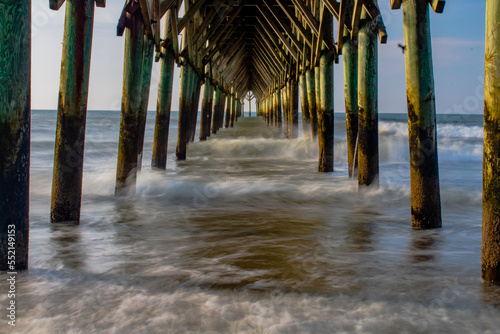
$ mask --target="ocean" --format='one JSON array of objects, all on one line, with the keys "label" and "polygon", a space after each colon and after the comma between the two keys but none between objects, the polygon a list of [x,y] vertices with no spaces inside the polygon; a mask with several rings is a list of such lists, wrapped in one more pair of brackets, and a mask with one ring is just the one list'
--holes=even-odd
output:
[{"label": "ocean", "polygon": [[[155,112],[148,115],[142,170],[138,176],[137,196],[128,198],[115,198],[114,191],[120,117],[119,111],[88,111],[81,224],[77,226],[54,225],[49,222],[56,111],[34,110],[32,114],[30,269],[18,274],[16,290],[17,319],[15,328],[2,323],[1,333],[500,333],[500,288],[483,284],[480,275],[482,178],[482,115],[438,115],[439,160],[443,224],[443,229],[419,231],[411,229],[408,133],[406,114],[379,114],[380,188],[358,192],[357,182],[347,178],[345,115],[335,114],[335,173],[323,174],[317,172],[318,143],[303,139],[301,126],[298,140],[286,140],[278,128],[269,127],[259,118],[240,118],[232,129],[223,129],[207,141],[189,144],[187,161],[175,162],[178,112],[172,113],[167,171],[150,170]],[[0,304],[5,311],[8,293],[0,293]]]}]

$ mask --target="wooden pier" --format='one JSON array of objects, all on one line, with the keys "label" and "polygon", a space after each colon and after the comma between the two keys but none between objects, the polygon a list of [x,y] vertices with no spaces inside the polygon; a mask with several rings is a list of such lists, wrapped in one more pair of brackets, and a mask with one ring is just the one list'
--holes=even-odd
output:
[{"label": "wooden pier", "polygon": [[[263,117],[267,125],[282,129],[285,139],[298,139],[299,105],[302,111],[303,139],[316,141],[319,148],[318,172],[334,172],[334,65],[342,55],[344,67],[348,177],[357,178],[360,187],[377,187],[379,183],[378,124],[378,76],[378,44],[386,44],[387,34],[376,0],[126,0],[117,27],[117,34],[125,37],[125,50],[119,147],[116,180],[116,195],[129,196],[134,194],[137,174],[142,164],[145,125],[151,81],[153,60],[161,63],[152,159],[152,168],[166,169],[174,75],[174,64],[181,66],[180,100],[176,155],[178,161],[188,159],[188,145],[195,140],[200,97],[202,97],[199,140],[206,140],[223,128],[232,127],[244,113],[244,101],[256,100],[257,116]],[[1,70],[3,88],[0,93],[0,141],[3,153],[0,157],[0,215],[2,219],[0,227],[1,269],[7,271],[7,251],[9,230],[14,227],[17,237],[16,269],[27,269],[29,224],[30,62],[30,1],[5,0],[0,6],[0,25],[3,38]],[[391,0],[391,8],[403,10],[409,134],[412,226],[418,229],[442,227],[436,130],[436,114],[429,11],[443,12],[445,0]],[[92,40],[94,6],[105,7],[105,0],[49,0],[50,8],[56,11],[66,2],[66,12],[53,177],[51,219],[55,223],[79,223],[80,217],[86,117]],[[482,276],[487,281],[500,283],[500,124],[500,107],[499,38],[500,0],[487,0],[486,27],[485,118]],[[338,36],[333,35],[334,24],[338,27]]]}]

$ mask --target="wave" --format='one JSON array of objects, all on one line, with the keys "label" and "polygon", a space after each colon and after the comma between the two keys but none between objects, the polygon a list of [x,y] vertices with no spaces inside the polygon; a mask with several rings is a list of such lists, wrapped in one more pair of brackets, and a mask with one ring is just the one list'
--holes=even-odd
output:
[{"label": "wave", "polygon": [[[483,139],[483,127],[475,125],[473,126],[450,124],[437,124],[437,132],[438,138],[451,138],[474,139]],[[394,136],[400,138],[408,138],[408,126],[406,123],[398,122],[379,122],[379,134],[382,136]]]}]

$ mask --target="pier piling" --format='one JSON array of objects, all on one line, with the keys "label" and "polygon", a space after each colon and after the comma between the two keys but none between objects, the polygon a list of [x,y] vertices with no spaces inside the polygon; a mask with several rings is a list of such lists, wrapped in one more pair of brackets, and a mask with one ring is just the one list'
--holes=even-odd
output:
[{"label": "pier piling", "polygon": [[123,80],[122,103],[119,143],[116,183],[115,191],[116,195],[126,195],[135,194],[137,167],[138,138],[137,129],[142,98],[142,77],[144,30],[144,26],[139,9],[130,17],[130,28],[126,29],[125,44],[124,69]]},{"label": "pier piling", "polygon": [[89,79],[94,15],[94,0],[66,0],[65,24],[63,41],[57,123],[53,173],[51,205],[51,223],[73,223],[78,224],[80,220],[85,136]]},{"label": "pier piling", "polygon": [[378,47],[377,43],[378,27],[369,16],[365,8],[361,15],[360,28],[358,38],[358,147],[358,184],[361,186],[373,186],[378,187],[379,181],[379,164],[378,141]]},{"label": "pier piling", "polygon": [[482,226],[482,248],[481,265],[482,279],[500,285],[500,121],[500,38],[499,34],[500,28],[500,0],[486,0],[486,30],[485,63],[484,122],[484,144],[483,167],[483,203]]},{"label": "pier piling", "polygon": [[[29,228],[29,180],[30,158],[30,126],[31,105],[30,101],[31,53],[31,1],[4,0],[0,5],[0,33],[3,39],[0,45],[0,76],[2,80],[0,94],[0,145],[2,152],[0,158],[0,270],[5,271],[23,270],[28,268]],[[9,247],[15,249],[15,261],[10,263],[9,254]],[[8,239],[15,235],[15,243]]]},{"label": "pier piling", "polygon": [[[334,101],[333,97],[334,81],[334,57],[324,44],[321,50],[319,71],[320,73],[320,107],[318,111],[318,133],[319,155],[318,172],[333,172],[334,168]],[[323,17],[325,34],[329,34],[331,39],[333,39],[333,16],[329,13],[324,13]]]},{"label": "pier piling", "polygon": [[[173,45],[171,44],[167,47],[162,49],[160,64],[160,76],[158,90],[158,94],[155,127],[153,144],[152,163],[152,167],[161,169],[165,169],[167,164],[167,156],[169,132],[171,109],[172,94],[174,73],[174,52]],[[174,9],[169,9],[166,16],[164,30],[164,36],[168,36],[171,30],[171,21],[173,17],[174,21],[178,11]]]},{"label": "pier piling", "polygon": [[403,1],[403,7],[405,51],[405,61],[407,92],[410,158],[411,204],[412,226],[421,229],[436,228],[441,227],[441,211],[436,128],[436,115],[431,42],[429,19],[429,3],[413,0]]}]

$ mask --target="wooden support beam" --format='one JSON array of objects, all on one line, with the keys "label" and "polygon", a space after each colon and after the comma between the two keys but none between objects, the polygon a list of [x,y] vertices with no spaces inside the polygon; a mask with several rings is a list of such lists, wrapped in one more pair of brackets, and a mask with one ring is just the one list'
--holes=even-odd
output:
[{"label": "wooden support beam", "polygon": [[[0,142],[1,148],[0,163],[0,270],[14,272],[18,270],[24,270],[28,268],[29,237],[29,178],[30,168],[31,90],[30,86],[31,68],[31,1],[11,1],[2,1],[1,7],[0,24],[2,35],[0,46],[1,59],[0,64],[0,76],[2,81],[0,92]],[[15,251],[15,260],[12,262],[12,254],[9,250],[9,243]],[[14,233],[15,245],[9,239]]]},{"label": "wooden support beam", "polygon": [[500,158],[500,121],[500,66],[500,37],[497,30],[500,25],[500,6],[498,0],[486,0],[486,16],[485,29],[486,33],[485,44],[484,116],[484,142],[483,165],[482,245],[481,268],[482,279],[500,286]]},{"label": "wooden support beam", "polygon": [[[157,104],[152,156],[152,168],[166,169],[167,161],[168,143],[171,107],[174,73],[174,53],[172,44],[168,47],[163,49],[161,57]],[[177,18],[176,9],[168,9],[175,14],[167,13],[164,25],[164,35],[167,35],[172,26],[171,20]]]},{"label": "wooden support beam", "polygon": [[272,19],[267,12],[262,6],[258,5],[257,6],[257,7],[274,32],[279,38],[295,60],[298,61],[298,56],[297,52],[283,35],[279,29],[276,24]]},{"label": "wooden support beam", "polygon": [[[160,42],[161,38],[160,19],[160,0],[153,0],[152,3],[152,26],[154,38],[155,50],[157,53],[161,52],[161,46]],[[159,61],[159,58],[156,60]]]},{"label": "wooden support beam", "polygon": [[[53,179],[51,202],[51,223],[67,223],[78,224],[80,220],[81,197],[82,193],[83,164],[88,94],[94,15],[94,0],[68,0],[66,4],[65,23],[63,42],[63,52],[61,67],[55,152],[54,156]],[[66,65],[71,62],[71,66]]]},{"label": "wooden support beam", "polygon": [[[176,0],[163,0],[160,5],[160,18],[162,18],[165,14],[172,6],[176,4]],[[180,4],[179,5],[180,7]]]},{"label": "wooden support beam", "polygon": [[[327,50],[326,46],[322,46],[319,69],[320,79],[320,107],[317,111],[318,115],[318,139],[319,151],[318,172],[333,172],[334,168],[334,81],[334,56]],[[333,35],[333,15],[323,6],[321,24],[324,28],[325,34]]]},{"label": "wooden support beam", "polygon": [[144,25],[145,32],[147,37],[152,40],[154,39],[151,16],[151,12],[150,5],[148,0],[139,0],[140,7],[141,9],[142,17]]},{"label": "wooden support beam", "polygon": [[371,186],[378,187],[379,183],[379,160],[378,137],[378,53],[377,36],[372,23],[369,18],[367,11],[363,11],[361,18],[363,24],[359,31],[358,40],[358,149],[358,186]]},{"label": "wooden support beam", "polygon": [[445,0],[429,0],[429,2],[431,6],[434,11],[434,12],[439,13],[443,13],[445,5]]},{"label": "wooden support beam", "polygon": [[348,155],[348,172],[349,178],[357,178],[357,146],[356,148],[358,131],[358,52],[357,41],[349,39],[349,33],[345,29],[344,34],[345,42],[343,45],[343,59],[344,81],[345,112],[346,116],[347,151]]},{"label": "wooden support beam", "polygon": [[[281,8],[304,39],[307,44],[311,47],[313,46],[312,37],[311,33],[304,28],[304,27],[294,14],[291,12],[288,6],[284,1],[285,0],[276,0],[276,1]],[[270,8],[269,4],[268,7]]]},{"label": "wooden support beam", "polygon": [[308,24],[314,32],[317,36],[319,32],[319,23],[306,5],[303,1],[304,0],[292,0],[296,7],[301,13],[306,20]]},{"label": "wooden support beam", "polygon": [[391,9],[400,9],[402,2],[402,0],[391,0]]},{"label": "wooden support beam", "polygon": [[264,2],[267,6],[267,8],[275,18],[276,20],[282,28],[286,33],[299,52],[302,53],[303,47],[304,49],[304,44],[298,41],[295,35],[287,22],[283,22],[283,21],[278,12],[273,7],[269,5],[269,0],[263,0]]},{"label": "wooden support beam", "polygon": [[168,14],[170,18],[171,29],[170,30],[169,34],[166,35],[172,35],[172,41],[174,58],[176,62],[179,62],[179,45],[178,38],[177,19],[178,15],[177,14],[178,10],[177,8],[175,9],[169,10]]},{"label": "wooden support beam", "polygon": [[342,0],[339,7],[338,16],[338,30],[337,41],[337,45],[338,55],[342,54],[342,49],[344,37],[345,24],[346,20],[347,12],[347,4],[348,0]]},{"label": "wooden support beam", "polygon": [[106,0],[95,0],[96,7],[105,8],[106,6]]},{"label": "wooden support beam", "polygon": [[49,3],[49,8],[56,11],[60,9],[60,7],[64,4],[65,0],[50,0]]},{"label": "wooden support beam", "polygon": [[119,196],[130,195],[135,194],[136,179],[137,171],[137,146],[138,142],[137,133],[137,128],[140,106],[142,99],[141,94],[137,93],[142,91],[142,66],[144,34],[144,24],[140,13],[136,13],[131,16],[131,28],[126,31],[123,83],[122,102],[118,158],[115,193]]},{"label": "wooden support beam", "polygon": [[351,28],[352,26],[351,35],[351,39],[356,39],[359,31],[360,20],[363,8],[363,6],[364,0],[355,0],[354,4],[354,8],[353,10]]},{"label": "wooden support beam", "polygon": [[340,15],[340,7],[344,1],[345,0],[341,0],[341,3],[340,3],[335,0],[323,0],[323,2],[328,10],[329,10],[337,20],[338,21],[339,21]]},{"label": "wooden support beam", "polygon": [[424,1],[403,1],[403,16],[405,52],[405,64],[408,112],[409,147],[410,157],[411,205],[412,227],[420,229],[438,228],[442,226],[438,159],[434,79],[433,74],[432,53],[429,14],[429,5]]}]

